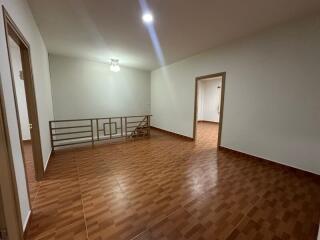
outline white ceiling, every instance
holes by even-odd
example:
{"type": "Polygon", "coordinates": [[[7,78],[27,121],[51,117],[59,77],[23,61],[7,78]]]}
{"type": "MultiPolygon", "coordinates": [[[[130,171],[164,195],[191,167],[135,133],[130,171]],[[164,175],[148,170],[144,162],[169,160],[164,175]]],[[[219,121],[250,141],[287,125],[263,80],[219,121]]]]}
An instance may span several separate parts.
{"type": "MultiPolygon", "coordinates": [[[[123,65],[149,70],[155,69],[160,66],[146,28],[141,21],[141,9],[138,0],[28,0],[47,46],[50,53],[72,56],[106,62],[111,58],[118,58],[123,65]]],[[[314,0],[173,0],[148,0],[149,6],[154,14],[155,20],[154,24],[163,52],[166,65],[224,43],[261,30],[265,28],[314,13],[320,10],[320,0],[314,0]]]]}

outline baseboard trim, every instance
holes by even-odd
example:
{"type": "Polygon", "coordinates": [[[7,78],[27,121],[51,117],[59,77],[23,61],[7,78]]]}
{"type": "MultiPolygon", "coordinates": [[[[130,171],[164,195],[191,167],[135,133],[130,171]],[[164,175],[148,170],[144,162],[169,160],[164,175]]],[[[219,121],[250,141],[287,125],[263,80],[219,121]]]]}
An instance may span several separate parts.
{"type": "Polygon", "coordinates": [[[29,212],[26,220],[23,227],[23,239],[26,239],[27,237],[28,232],[30,228],[30,226],[32,215],[32,210],[29,211],[29,212]]]}
{"type": "Polygon", "coordinates": [[[48,159],[44,168],[44,173],[46,173],[46,172],[48,165],[53,153],[52,149],[51,149],[48,159]]]}
{"type": "Polygon", "coordinates": [[[176,133],[166,130],[162,129],[157,127],[151,126],[151,128],[165,133],[178,137],[182,138],[189,141],[194,141],[194,139],[190,137],[189,137],[176,133]]]}
{"type": "Polygon", "coordinates": [[[314,177],[318,180],[320,181],[320,175],[319,175],[315,173],[311,172],[301,169],[291,166],[277,162],[263,158],[246,153],[223,146],[219,146],[218,149],[220,151],[235,153],[242,155],[242,156],[251,158],[257,160],[263,161],[268,163],[269,164],[277,166],[281,168],[285,168],[300,174],[306,175],[314,177]]]}
{"type": "Polygon", "coordinates": [[[199,120],[196,122],[208,123],[219,124],[219,122],[211,121],[203,120],[199,120]]]}

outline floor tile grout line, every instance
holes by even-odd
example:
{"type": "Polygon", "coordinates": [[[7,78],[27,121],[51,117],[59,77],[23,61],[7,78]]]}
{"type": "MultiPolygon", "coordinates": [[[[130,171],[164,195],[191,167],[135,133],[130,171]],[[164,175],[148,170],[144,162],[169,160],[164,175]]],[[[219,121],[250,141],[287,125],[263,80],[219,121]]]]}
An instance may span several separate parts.
{"type": "Polygon", "coordinates": [[[237,229],[240,225],[245,219],[248,215],[251,210],[255,207],[256,207],[259,202],[263,200],[263,197],[261,197],[257,202],[256,201],[254,205],[253,203],[253,206],[249,209],[248,210],[244,215],[234,227],[230,232],[225,239],[225,240],[229,238],[235,229],[237,229]]]}
{"type": "MultiPolygon", "coordinates": [[[[173,214],[179,209],[177,208],[165,216],[155,223],[150,226],[145,230],[141,232],[132,238],[128,239],[130,240],[133,240],[143,233],[149,230],[154,226],[161,222],[165,219],[172,215],[173,214]]],[[[186,210],[185,207],[186,206],[184,206],[178,205],[185,210],[186,210]]],[[[206,193],[203,193],[198,196],[199,197],[200,197],[204,194],[206,193]]],[[[199,198],[195,198],[197,199],[199,198]]]]}
{"type": "MultiPolygon", "coordinates": [[[[165,219],[167,218],[178,210],[178,208],[174,210],[165,216],[155,223],[148,227],[144,230],[140,232],[140,233],[129,239],[129,240],[133,240],[145,232],[149,230],[154,226],[161,222],[165,219]]],[[[183,206],[180,207],[184,208],[183,206]]]]}
{"type": "Polygon", "coordinates": [[[80,174],[79,167],[76,162],[75,158],[75,156],[73,160],[77,170],[77,174],[78,182],[80,193],[81,201],[83,216],[85,227],[86,235],[86,239],[89,240],[89,236],[87,224],[85,210],[84,205],[82,192],[80,180],[80,174]]]}
{"type": "MultiPolygon", "coordinates": [[[[129,239],[129,240],[133,240],[135,239],[145,232],[149,230],[154,226],[161,222],[165,219],[169,217],[171,215],[175,213],[178,209],[177,207],[176,209],[165,216],[155,223],[150,226],[145,230],[140,232],[140,233],[129,239]]],[[[248,214],[262,199],[261,197],[248,211],[247,209],[247,211],[244,215],[239,221],[237,225],[231,230],[226,239],[232,234],[232,233],[240,224],[248,214]]],[[[207,194],[204,192],[194,199],[198,199],[202,197],[202,195],[203,195],[207,194]]],[[[186,210],[185,206],[180,206],[185,210],[186,210]]]]}

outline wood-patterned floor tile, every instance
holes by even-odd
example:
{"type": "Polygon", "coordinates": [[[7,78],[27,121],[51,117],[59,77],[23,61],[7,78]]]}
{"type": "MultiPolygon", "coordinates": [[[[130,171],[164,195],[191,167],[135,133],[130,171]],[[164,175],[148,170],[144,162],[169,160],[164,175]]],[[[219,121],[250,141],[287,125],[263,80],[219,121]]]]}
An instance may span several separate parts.
{"type": "Polygon", "coordinates": [[[28,239],[51,239],[130,240],[222,240],[227,239],[292,240],[315,240],[320,214],[320,186],[319,177],[310,175],[265,161],[228,151],[216,151],[217,135],[217,124],[200,123],[198,129],[198,140],[194,142],[153,130],[150,138],[122,143],[96,145],[94,149],[84,147],[58,151],[51,160],[45,178],[41,183],[34,205],[34,211],[28,239]]]}

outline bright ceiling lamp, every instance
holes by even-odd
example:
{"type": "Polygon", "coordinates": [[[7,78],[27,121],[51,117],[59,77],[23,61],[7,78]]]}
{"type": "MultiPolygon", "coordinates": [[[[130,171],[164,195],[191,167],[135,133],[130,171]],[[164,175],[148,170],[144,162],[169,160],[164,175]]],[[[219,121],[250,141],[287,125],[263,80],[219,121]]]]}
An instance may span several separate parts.
{"type": "Polygon", "coordinates": [[[151,12],[147,12],[142,15],[142,19],[144,23],[148,24],[152,23],[154,19],[152,14],[151,12]]]}
{"type": "Polygon", "coordinates": [[[110,70],[113,72],[119,72],[120,70],[119,60],[117,59],[111,59],[110,62],[110,70]]]}

